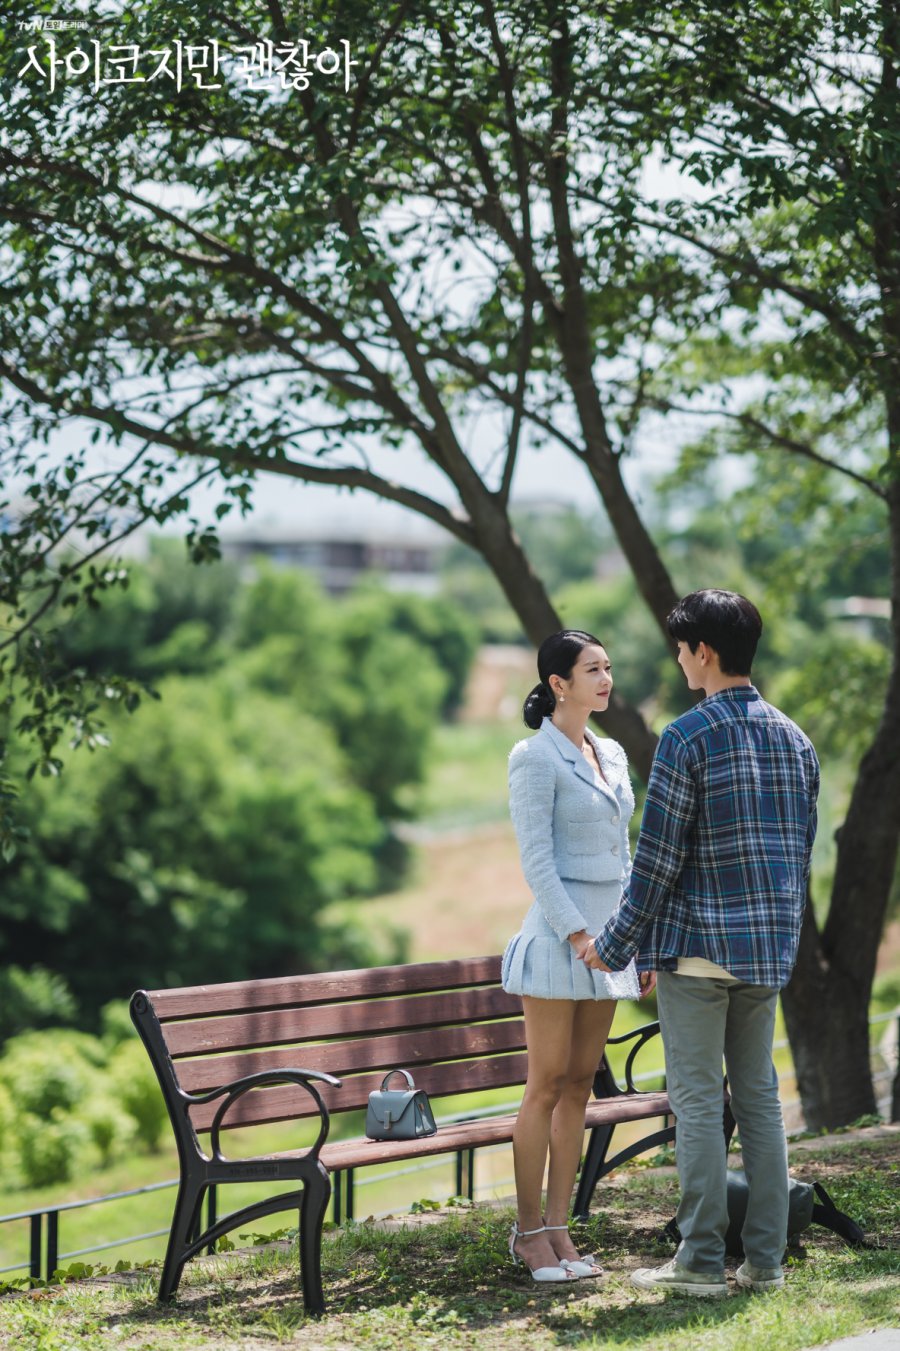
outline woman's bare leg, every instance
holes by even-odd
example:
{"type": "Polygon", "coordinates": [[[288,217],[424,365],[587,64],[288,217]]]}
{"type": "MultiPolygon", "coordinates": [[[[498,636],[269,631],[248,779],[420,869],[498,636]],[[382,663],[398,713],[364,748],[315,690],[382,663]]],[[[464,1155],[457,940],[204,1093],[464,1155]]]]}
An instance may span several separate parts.
{"type": "MultiPolygon", "coordinates": [[[[595,1074],[604,1050],[615,1011],[615,1000],[596,1001],[582,1000],[576,1002],[567,1068],[560,1095],[552,1116],[549,1151],[550,1157],[545,1213],[546,1225],[567,1225],[573,1190],[584,1141],[585,1110],[595,1074]]],[[[565,1229],[547,1235],[558,1259],[574,1259],[579,1255],[565,1229]]]]}
{"type": "MultiPolygon", "coordinates": [[[[540,1229],[544,1223],[542,1201],[543,1177],[550,1144],[554,1113],[561,1098],[572,1053],[572,1037],[577,1005],[575,1000],[549,1000],[523,996],[528,1064],[528,1075],[524,1095],[513,1132],[513,1146],[519,1229],[523,1231],[540,1229]]],[[[558,1265],[558,1259],[545,1233],[517,1241],[516,1251],[533,1268],[558,1265]]]]}

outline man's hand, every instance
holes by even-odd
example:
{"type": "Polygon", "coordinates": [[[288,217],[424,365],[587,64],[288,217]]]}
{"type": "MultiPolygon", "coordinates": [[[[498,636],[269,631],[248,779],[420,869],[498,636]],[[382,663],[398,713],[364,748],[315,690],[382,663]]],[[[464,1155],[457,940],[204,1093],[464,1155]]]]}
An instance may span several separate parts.
{"type": "Polygon", "coordinates": [[[610,974],[612,969],[602,961],[597,952],[593,940],[590,940],[581,955],[582,959],[589,968],[601,971],[610,974]]]}
{"type": "Polygon", "coordinates": [[[657,980],[657,975],[655,971],[641,971],[639,974],[639,984],[641,993],[640,997],[644,998],[652,993],[656,986],[657,980]]]}

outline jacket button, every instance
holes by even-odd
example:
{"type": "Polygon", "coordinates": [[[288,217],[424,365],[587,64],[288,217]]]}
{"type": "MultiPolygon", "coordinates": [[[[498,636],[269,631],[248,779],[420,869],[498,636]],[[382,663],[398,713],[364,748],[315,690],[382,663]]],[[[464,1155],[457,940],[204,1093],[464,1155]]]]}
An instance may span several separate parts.
{"type": "Polygon", "coordinates": [[[619,852],[619,849],[617,845],[613,845],[611,848],[611,853],[616,856],[619,852]]]}

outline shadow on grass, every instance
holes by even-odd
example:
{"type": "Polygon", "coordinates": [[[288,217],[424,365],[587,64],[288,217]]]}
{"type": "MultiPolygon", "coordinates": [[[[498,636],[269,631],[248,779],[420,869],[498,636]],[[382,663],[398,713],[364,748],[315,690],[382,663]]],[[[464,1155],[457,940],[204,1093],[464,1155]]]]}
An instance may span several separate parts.
{"type": "MultiPolygon", "coordinates": [[[[457,1325],[479,1330],[524,1319],[541,1322],[565,1313],[567,1300],[581,1307],[597,1297],[606,1281],[582,1281],[560,1288],[532,1283],[522,1269],[513,1269],[505,1246],[509,1220],[493,1210],[442,1217],[431,1223],[393,1230],[362,1224],[330,1237],[323,1249],[324,1285],[328,1308],[323,1320],[307,1319],[303,1307],[296,1246],[289,1250],[239,1254],[188,1267],[179,1297],[167,1306],[156,1303],[144,1293],[128,1312],[121,1309],[108,1320],[124,1327],[206,1327],[225,1324],[249,1336],[278,1320],[336,1331],[375,1317],[423,1329],[457,1325]]],[[[591,1223],[586,1241],[609,1252],[612,1225],[599,1221],[591,1223]]]]}
{"type": "Polygon", "coordinates": [[[158,1306],[146,1293],[127,1311],[120,1306],[107,1322],[136,1332],[154,1327],[164,1348],[167,1329],[201,1340],[205,1334],[304,1340],[309,1333],[320,1346],[333,1339],[365,1345],[376,1331],[390,1331],[400,1344],[413,1343],[418,1333],[430,1333],[452,1345],[472,1344],[483,1351],[511,1343],[644,1345],[676,1342],[687,1347],[704,1333],[728,1346],[744,1345],[763,1324],[775,1318],[785,1326],[785,1345],[814,1345],[825,1309],[839,1299],[841,1317],[857,1324],[889,1321],[897,1302],[897,1286],[890,1276],[900,1270],[900,1254],[891,1250],[851,1252],[823,1231],[794,1252],[786,1292],[772,1296],[736,1292],[720,1300],[640,1293],[630,1284],[630,1273],[637,1265],[655,1265],[671,1256],[672,1247],[660,1239],[659,1216],[666,1216],[669,1193],[657,1194],[655,1212],[609,1209],[579,1230],[579,1247],[600,1253],[606,1276],[559,1286],[540,1286],[510,1264],[505,1244],[511,1216],[492,1208],[438,1217],[433,1222],[392,1230],[362,1223],[331,1237],[324,1246],[324,1284],[328,1308],[323,1320],[307,1319],[301,1298],[297,1248],[237,1254],[189,1268],[177,1302],[158,1306]],[[801,1329],[810,1329],[810,1340],[795,1340],[801,1329]]]}
{"type": "Polygon", "coordinates": [[[630,1343],[658,1341],[662,1331],[705,1329],[729,1323],[742,1314],[745,1298],[702,1302],[670,1295],[657,1302],[611,1308],[605,1298],[608,1288],[603,1280],[566,1292],[565,1296],[537,1288],[496,1285],[487,1290],[447,1292],[443,1281],[437,1289],[422,1282],[417,1290],[387,1288],[375,1274],[362,1275],[351,1290],[332,1295],[324,1320],[306,1318],[295,1273],[286,1274],[251,1287],[220,1284],[215,1288],[192,1292],[175,1306],[152,1305],[109,1315],[108,1324],[134,1333],[171,1324],[173,1331],[194,1328],[198,1337],[219,1330],[250,1337],[266,1333],[275,1327],[316,1330],[325,1335],[340,1331],[357,1344],[365,1344],[366,1330],[375,1320],[407,1329],[411,1339],[417,1330],[437,1334],[442,1330],[467,1330],[488,1347],[492,1328],[525,1344],[540,1328],[560,1344],[597,1337],[630,1343]]]}

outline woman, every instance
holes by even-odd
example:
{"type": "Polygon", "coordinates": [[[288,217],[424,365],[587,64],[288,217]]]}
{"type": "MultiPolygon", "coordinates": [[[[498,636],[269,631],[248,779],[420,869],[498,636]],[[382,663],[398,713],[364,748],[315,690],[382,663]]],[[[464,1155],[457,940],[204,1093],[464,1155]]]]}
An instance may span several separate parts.
{"type": "Polygon", "coordinates": [[[629,866],[628,823],[635,807],[625,754],[617,742],[596,737],[586,726],[591,715],[607,710],[613,685],[611,663],[600,641],[584,631],[568,630],[548,636],[538,651],[539,683],[524,702],[524,721],[538,734],[516,744],[509,760],[510,806],[524,873],[536,900],[503,955],[503,989],[522,996],[528,1054],[528,1077],[513,1139],[518,1214],[508,1242],[512,1258],[526,1263],[535,1281],[563,1281],[602,1274],[592,1256],[580,1257],[568,1233],[568,1211],[583,1144],[586,1104],[619,998],[641,998],[641,987],[652,988],[649,977],[639,980],[633,964],[620,973],[591,971],[580,958],[619,902],[629,866]],[[546,1210],[541,1210],[542,1182],[549,1148],[546,1210]]]}

